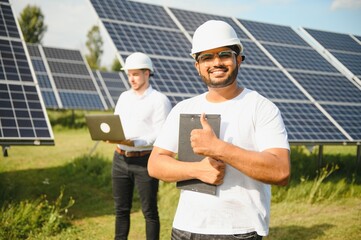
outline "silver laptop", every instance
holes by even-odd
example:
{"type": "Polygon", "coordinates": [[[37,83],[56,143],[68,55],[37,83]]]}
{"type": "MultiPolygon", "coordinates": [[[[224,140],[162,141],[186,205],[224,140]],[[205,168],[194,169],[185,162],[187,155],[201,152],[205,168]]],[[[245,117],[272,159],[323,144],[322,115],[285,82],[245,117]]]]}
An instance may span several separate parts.
{"type": "Polygon", "coordinates": [[[86,120],[86,123],[88,127],[92,140],[101,140],[118,141],[125,140],[125,137],[120,117],[119,115],[107,114],[90,114],[92,115],[87,115],[85,116],[86,120]]]}

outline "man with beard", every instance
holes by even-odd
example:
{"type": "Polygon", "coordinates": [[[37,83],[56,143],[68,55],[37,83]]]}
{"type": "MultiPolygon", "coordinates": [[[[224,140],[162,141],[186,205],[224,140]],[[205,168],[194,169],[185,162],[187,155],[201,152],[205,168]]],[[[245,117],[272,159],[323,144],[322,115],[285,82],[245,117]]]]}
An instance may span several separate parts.
{"type": "Polygon", "coordinates": [[[122,93],[117,102],[114,113],[120,115],[126,140],[119,142],[114,153],[112,169],[112,174],[113,194],[115,205],[115,213],[116,217],[115,226],[115,240],[121,240],[128,239],[130,224],[130,213],[132,206],[132,201],[135,185],[138,191],[146,226],[146,240],[159,240],[160,226],[157,203],[158,183],[158,179],[150,177],[147,171],[147,164],[153,144],[171,108],[171,103],[165,95],[153,89],[149,82],[150,77],[154,72],[153,65],[151,59],[144,53],[137,52],[128,56],[125,62],[124,69],[127,74],[131,89],[122,93]]]}
{"type": "Polygon", "coordinates": [[[208,92],[181,102],[174,107],[168,117],[156,141],[148,163],[148,170],[150,175],[163,181],[174,182],[193,179],[197,179],[209,184],[217,185],[216,195],[207,194],[188,190],[182,190],[173,223],[172,239],[260,239],[268,234],[269,228],[271,185],[287,185],[290,173],[290,153],[286,130],[279,109],[270,101],[256,92],[240,86],[237,81],[237,74],[243,59],[243,47],[233,28],[227,22],[211,20],[198,27],[193,36],[191,56],[195,59],[195,68],[208,88],[208,92]],[[204,157],[200,162],[183,161],[175,158],[178,152],[178,141],[179,117],[181,113],[201,114],[200,121],[203,129],[192,129],[189,139],[194,153],[204,157]],[[207,121],[205,114],[221,114],[220,136],[218,138],[207,121]]]}

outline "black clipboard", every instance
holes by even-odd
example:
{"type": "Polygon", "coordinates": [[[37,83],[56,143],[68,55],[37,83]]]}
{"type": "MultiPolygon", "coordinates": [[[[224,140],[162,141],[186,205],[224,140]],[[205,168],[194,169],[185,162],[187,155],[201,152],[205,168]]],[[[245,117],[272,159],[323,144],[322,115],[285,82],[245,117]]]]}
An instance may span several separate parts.
{"type": "MultiPolygon", "coordinates": [[[[193,152],[190,141],[190,134],[193,129],[201,129],[202,127],[200,122],[200,118],[201,114],[180,114],[179,129],[179,137],[178,156],[178,160],[192,162],[203,160],[204,156],[198,155],[193,152]]],[[[176,183],[177,188],[187,190],[216,195],[216,185],[205,183],[197,179],[192,179],[190,180],[180,181],[176,183]]],[[[219,137],[220,131],[220,126],[221,118],[219,114],[206,114],[207,121],[210,125],[215,133],[217,137],[219,137]]]]}

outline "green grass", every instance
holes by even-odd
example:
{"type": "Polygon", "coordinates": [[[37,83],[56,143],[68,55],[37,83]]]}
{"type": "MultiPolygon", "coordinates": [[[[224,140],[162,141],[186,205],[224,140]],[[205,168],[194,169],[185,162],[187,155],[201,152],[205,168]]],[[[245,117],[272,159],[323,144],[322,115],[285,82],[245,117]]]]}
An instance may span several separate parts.
{"type": "MultiPolygon", "coordinates": [[[[86,129],[68,129],[59,127],[55,129],[55,146],[12,146],[9,151],[9,156],[0,158],[0,207],[7,208],[11,205],[20,205],[26,201],[31,202],[46,194],[49,203],[55,202],[59,195],[60,190],[64,188],[63,202],[67,202],[72,198],[76,202],[68,210],[67,216],[71,217],[71,226],[65,228],[59,233],[54,236],[45,236],[39,235],[28,238],[30,239],[113,239],[114,221],[110,174],[114,145],[100,142],[92,156],[88,156],[95,145],[86,129]]],[[[311,153],[300,147],[293,147],[292,152],[292,176],[290,184],[286,187],[272,187],[273,194],[271,212],[270,235],[264,239],[269,240],[291,239],[295,240],[308,239],[361,239],[361,187],[360,170],[356,171],[356,146],[326,146],[324,150],[324,165],[329,164],[323,169],[318,169],[317,150],[311,153]]],[[[172,221],[178,200],[179,192],[173,184],[160,182],[159,205],[161,224],[161,239],[169,239],[172,221]]],[[[139,199],[135,198],[131,219],[131,230],[129,239],[145,239],[144,230],[144,221],[140,208],[139,199]]]]}

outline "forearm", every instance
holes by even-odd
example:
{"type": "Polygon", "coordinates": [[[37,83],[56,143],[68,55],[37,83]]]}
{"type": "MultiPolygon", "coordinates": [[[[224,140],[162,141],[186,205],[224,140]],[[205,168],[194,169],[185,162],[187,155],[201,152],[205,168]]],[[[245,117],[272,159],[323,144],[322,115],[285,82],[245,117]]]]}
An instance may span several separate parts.
{"type": "Polygon", "coordinates": [[[198,162],[191,162],[179,161],[174,158],[175,154],[165,150],[155,147],[153,150],[148,162],[148,169],[149,175],[158,179],[168,182],[173,182],[186,180],[193,179],[198,179],[206,183],[220,185],[223,181],[225,170],[225,165],[224,163],[211,158],[207,157],[198,162]]]}
{"type": "Polygon", "coordinates": [[[281,185],[287,185],[290,173],[290,162],[288,149],[275,148],[266,150],[262,152],[249,151],[218,139],[216,146],[210,154],[211,158],[219,159],[237,169],[248,176],[259,181],[270,184],[281,185]]]}
{"type": "Polygon", "coordinates": [[[192,172],[192,167],[186,166],[192,164],[190,163],[184,162],[176,160],[174,157],[167,155],[163,154],[159,154],[156,150],[153,150],[148,162],[148,169],[149,175],[153,177],[161,180],[167,182],[174,182],[178,181],[187,180],[194,178],[192,172]]]}

